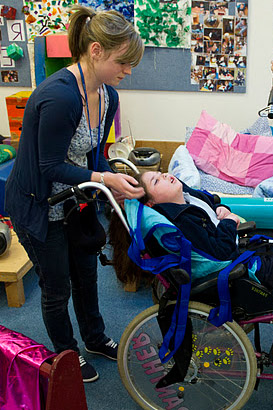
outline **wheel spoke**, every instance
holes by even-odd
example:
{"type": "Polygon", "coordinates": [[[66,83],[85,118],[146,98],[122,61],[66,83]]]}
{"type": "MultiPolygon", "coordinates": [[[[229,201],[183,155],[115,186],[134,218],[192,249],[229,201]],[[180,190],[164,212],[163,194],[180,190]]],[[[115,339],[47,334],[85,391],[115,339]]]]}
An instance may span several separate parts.
{"type": "Polygon", "coordinates": [[[236,323],[229,324],[216,328],[207,321],[209,307],[199,303],[191,303],[189,310],[193,328],[193,353],[187,376],[183,383],[177,383],[162,389],[155,389],[156,382],[170,370],[174,362],[173,360],[164,365],[159,361],[158,351],[162,342],[162,336],[156,319],[158,307],[154,306],[143,312],[135,318],[125,331],[120,343],[118,365],[123,383],[135,401],[145,410],[161,410],[169,408],[176,409],[180,408],[191,409],[203,408],[201,410],[240,409],[244,405],[252,393],[256,379],[256,360],[252,345],[246,335],[236,323]],[[178,392],[184,391],[182,395],[178,392]]]}

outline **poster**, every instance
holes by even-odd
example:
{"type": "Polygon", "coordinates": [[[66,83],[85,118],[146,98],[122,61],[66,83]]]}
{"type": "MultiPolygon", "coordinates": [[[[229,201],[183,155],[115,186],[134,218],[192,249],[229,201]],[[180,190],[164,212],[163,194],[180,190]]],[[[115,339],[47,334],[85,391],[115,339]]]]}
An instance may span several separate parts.
{"type": "Polygon", "coordinates": [[[91,7],[97,11],[113,9],[123,14],[125,18],[133,24],[134,22],[134,0],[125,0],[121,1],[115,0],[79,0],[79,3],[84,6],[88,6],[91,7]]]}
{"type": "Polygon", "coordinates": [[[247,55],[248,11],[248,0],[202,1],[196,1],[192,0],[191,33],[191,51],[192,55],[191,70],[191,84],[198,84],[200,91],[211,92],[233,92],[235,87],[245,87],[246,83],[247,55]]]}
{"type": "Polygon", "coordinates": [[[25,21],[27,29],[27,36],[30,43],[34,42],[34,38],[37,36],[45,36],[49,34],[54,34],[67,31],[67,26],[71,12],[71,8],[78,3],[78,0],[50,0],[34,1],[24,0],[24,6],[22,11],[25,15],[25,21]]]}
{"type": "Polygon", "coordinates": [[[191,37],[190,32],[190,19],[191,9],[189,0],[135,0],[134,19],[135,28],[139,33],[144,42],[145,46],[167,47],[174,48],[190,48],[190,41],[191,37]]]}

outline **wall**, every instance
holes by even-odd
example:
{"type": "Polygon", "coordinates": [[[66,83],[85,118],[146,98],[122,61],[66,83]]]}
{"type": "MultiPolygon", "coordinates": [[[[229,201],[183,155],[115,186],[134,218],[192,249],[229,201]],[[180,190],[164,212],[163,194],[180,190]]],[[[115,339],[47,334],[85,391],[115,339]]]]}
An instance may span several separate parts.
{"type": "Polygon", "coordinates": [[[237,130],[241,130],[252,124],[257,117],[258,110],[266,106],[271,87],[272,79],[270,68],[270,63],[273,58],[273,0],[249,0],[249,17],[248,24],[250,28],[248,35],[248,55],[247,94],[209,94],[205,92],[175,92],[137,91],[119,90],[121,105],[122,133],[124,136],[130,134],[128,123],[129,120],[133,136],[137,139],[184,141],[185,131],[185,126],[195,126],[201,112],[204,109],[221,121],[227,123],[237,130]]]}
{"type": "MultiPolygon", "coordinates": [[[[238,131],[245,128],[253,123],[257,117],[258,110],[266,106],[272,83],[272,77],[270,69],[270,63],[273,58],[273,0],[249,0],[249,18],[248,22],[250,29],[248,35],[248,56],[247,89],[246,94],[211,94],[199,92],[169,92],[120,90],[122,132],[122,136],[130,135],[129,122],[134,138],[141,140],[161,140],[184,141],[186,126],[195,126],[202,109],[206,109],[211,114],[221,121],[227,123],[238,131]]],[[[0,87],[0,134],[9,136],[9,128],[5,101],[5,97],[21,90],[15,87],[0,87]]]]}

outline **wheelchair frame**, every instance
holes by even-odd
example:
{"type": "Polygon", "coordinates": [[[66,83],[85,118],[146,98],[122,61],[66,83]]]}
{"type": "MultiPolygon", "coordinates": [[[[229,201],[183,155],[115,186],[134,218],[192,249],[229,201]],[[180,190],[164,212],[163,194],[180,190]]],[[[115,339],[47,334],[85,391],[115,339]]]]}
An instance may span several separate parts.
{"type": "MultiPolygon", "coordinates": [[[[184,410],[202,408],[202,410],[239,409],[247,402],[260,379],[266,379],[273,380],[273,375],[263,373],[263,367],[273,365],[273,343],[269,353],[262,352],[260,347],[258,323],[273,323],[273,310],[238,322],[226,323],[218,328],[209,323],[207,319],[211,306],[202,303],[191,301],[189,307],[189,312],[196,324],[196,329],[193,329],[193,354],[187,375],[183,382],[162,389],[156,389],[155,384],[174,365],[170,361],[163,366],[157,354],[162,341],[162,336],[156,320],[159,305],[155,305],[145,310],[135,317],[125,330],[120,341],[118,356],[118,367],[122,382],[133,399],[145,410],[156,410],[171,409],[184,410]],[[256,353],[243,327],[253,325],[256,329],[256,353]],[[191,402],[193,396],[202,402],[197,405],[191,402]],[[146,330],[146,327],[156,334],[150,337],[146,330]],[[231,390],[226,390],[229,385],[231,390]]],[[[84,190],[88,188],[101,190],[107,197],[113,208],[117,213],[129,233],[129,227],[120,208],[109,189],[100,183],[86,182],[66,190],[49,199],[49,204],[53,205],[75,195],[78,200],[87,200],[84,190]]],[[[170,300],[170,304],[176,303],[170,300]]]]}

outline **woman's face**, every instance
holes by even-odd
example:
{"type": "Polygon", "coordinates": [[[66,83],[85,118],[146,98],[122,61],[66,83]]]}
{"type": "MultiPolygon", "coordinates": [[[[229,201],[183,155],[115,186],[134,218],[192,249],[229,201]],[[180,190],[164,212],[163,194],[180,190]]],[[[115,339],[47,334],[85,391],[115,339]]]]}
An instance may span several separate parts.
{"type": "Polygon", "coordinates": [[[147,193],[151,198],[151,204],[172,202],[170,203],[178,203],[180,204],[185,203],[183,195],[182,186],[181,182],[175,177],[167,173],[162,174],[161,172],[148,171],[143,174],[141,179],[145,186],[147,193]]]}
{"type": "Polygon", "coordinates": [[[127,75],[131,75],[132,68],[130,63],[120,63],[116,60],[121,57],[128,49],[128,44],[125,44],[110,53],[103,50],[101,55],[97,63],[96,70],[97,76],[101,80],[99,81],[108,85],[115,86],[119,85],[120,81],[127,75]]]}

